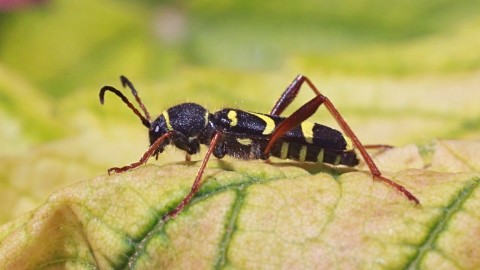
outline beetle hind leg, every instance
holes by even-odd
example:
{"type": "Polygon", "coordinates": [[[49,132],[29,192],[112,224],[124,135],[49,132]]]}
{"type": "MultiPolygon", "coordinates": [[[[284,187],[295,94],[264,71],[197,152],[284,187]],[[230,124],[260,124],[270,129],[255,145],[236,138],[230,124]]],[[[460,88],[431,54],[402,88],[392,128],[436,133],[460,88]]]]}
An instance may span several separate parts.
{"type": "MultiPolygon", "coordinates": [[[[311,81],[306,77],[302,75],[298,75],[292,83],[287,88],[275,104],[270,113],[272,115],[280,115],[291,103],[295,98],[300,90],[302,84],[306,82],[315,94],[316,96],[293,113],[280,124],[276,128],[270,137],[270,141],[265,150],[265,154],[269,152],[275,140],[279,139],[283,135],[303,122],[313,115],[323,103],[327,109],[337,122],[345,134],[347,136],[352,140],[353,144],[359,151],[373,175],[373,177],[389,185],[405,195],[410,200],[416,204],[420,204],[417,198],[410,193],[406,188],[389,179],[383,177],[380,171],[360,141],[330,100],[326,96],[322,95],[311,81]]],[[[373,147],[367,147],[370,148],[381,148],[381,145],[373,145],[373,147]]]]}

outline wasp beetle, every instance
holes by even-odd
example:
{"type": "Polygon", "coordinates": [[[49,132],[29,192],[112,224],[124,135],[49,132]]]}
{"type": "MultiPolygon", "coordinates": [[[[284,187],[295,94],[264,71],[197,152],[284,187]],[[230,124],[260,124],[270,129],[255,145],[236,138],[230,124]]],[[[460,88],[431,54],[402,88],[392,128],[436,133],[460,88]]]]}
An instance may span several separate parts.
{"type": "MultiPolygon", "coordinates": [[[[320,93],[311,81],[303,75],[299,75],[287,88],[278,100],[269,114],[257,113],[228,108],[212,113],[200,105],[193,103],[183,103],[169,108],[153,121],[138,95],[132,83],[124,76],[120,76],[123,87],[128,86],[145,116],[139,112],[120,91],[110,86],[103,87],[100,91],[100,102],[104,104],[104,96],[106,91],[111,91],[121,98],[141,120],[144,126],[149,129],[150,147],[138,162],[119,168],[109,168],[108,173],[121,173],[137,167],[147,162],[150,156],[154,156],[158,158],[158,154],[163,152],[165,147],[172,144],[179,149],[186,152],[186,159],[190,161],[190,156],[199,152],[201,144],[208,146],[207,151],[193,184],[191,190],[177,207],[163,217],[164,221],[168,217],[175,217],[185,206],[199,189],[199,184],[208,161],[212,154],[219,159],[227,155],[237,158],[249,160],[258,159],[266,160],[271,156],[283,159],[289,159],[301,162],[327,163],[334,165],[345,165],[351,167],[358,165],[359,161],[355,149],[359,151],[369,168],[374,178],[386,183],[405,195],[410,200],[416,204],[420,202],[406,188],[383,176],[364,147],[329,99],[320,93]],[[315,93],[315,97],[306,103],[288,117],[280,116],[296,97],[301,87],[306,82],[315,93]],[[338,123],[344,133],[323,125],[307,121],[323,103],[338,123]]],[[[382,147],[378,145],[372,147],[382,147]]]]}

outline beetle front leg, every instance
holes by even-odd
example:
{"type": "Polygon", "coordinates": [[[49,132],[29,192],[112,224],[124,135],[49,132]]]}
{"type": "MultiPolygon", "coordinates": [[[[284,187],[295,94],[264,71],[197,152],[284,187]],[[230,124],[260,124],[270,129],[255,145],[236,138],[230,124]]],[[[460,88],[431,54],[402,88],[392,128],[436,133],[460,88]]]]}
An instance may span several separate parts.
{"type": "Polygon", "coordinates": [[[108,174],[110,175],[112,171],[116,173],[119,173],[127,171],[136,168],[145,163],[146,163],[150,156],[155,155],[155,153],[158,157],[158,152],[156,152],[160,146],[163,141],[167,138],[172,136],[176,133],[173,131],[171,131],[166,133],[157,139],[149,148],[144,154],[140,160],[139,162],[133,163],[130,165],[119,168],[117,167],[113,167],[109,169],[108,170],[108,174]]]}

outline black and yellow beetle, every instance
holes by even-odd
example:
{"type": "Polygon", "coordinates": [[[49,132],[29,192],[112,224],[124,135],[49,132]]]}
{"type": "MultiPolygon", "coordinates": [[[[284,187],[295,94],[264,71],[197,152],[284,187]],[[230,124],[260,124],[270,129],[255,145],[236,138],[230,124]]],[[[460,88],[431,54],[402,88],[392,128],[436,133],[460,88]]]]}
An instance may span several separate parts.
{"type": "Polygon", "coordinates": [[[355,152],[355,147],[359,151],[375,178],[382,181],[396,189],[416,204],[420,203],[411,193],[402,186],[384,177],[376,166],[364,147],[328,98],[321,94],[307,77],[299,74],[278,100],[269,114],[254,113],[235,109],[223,109],[212,114],[203,107],[194,103],[184,103],[169,108],[153,121],[138,95],[132,83],[125,77],[121,76],[122,85],[130,88],[136,100],[145,114],[145,117],[136,109],[120,91],[110,86],[103,87],[100,91],[100,100],[103,105],[105,91],[112,91],[124,101],[142,121],[143,125],[149,128],[150,146],[139,162],[119,168],[115,167],[108,170],[109,175],[112,171],[118,173],[127,171],[146,163],[150,156],[156,156],[164,150],[165,146],[172,144],[179,149],[186,152],[186,159],[190,161],[190,156],[199,152],[201,144],[207,145],[208,149],[189,193],[174,210],[166,214],[163,218],[174,217],[180,212],[198,190],[203,173],[211,154],[218,158],[228,155],[236,158],[249,160],[258,159],[267,159],[272,156],[282,159],[288,159],[304,162],[326,163],[334,165],[344,165],[352,167],[358,165],[359,161],[355,152]],[[302,106],[288,117],[279,116],[295,98],[304,82],[308,84],[315,94],[314,98],[302,106]],[[341,127],[345,134],[326,126],[305,121],[314,114],[321,104],[325,105],[341,127]]]}

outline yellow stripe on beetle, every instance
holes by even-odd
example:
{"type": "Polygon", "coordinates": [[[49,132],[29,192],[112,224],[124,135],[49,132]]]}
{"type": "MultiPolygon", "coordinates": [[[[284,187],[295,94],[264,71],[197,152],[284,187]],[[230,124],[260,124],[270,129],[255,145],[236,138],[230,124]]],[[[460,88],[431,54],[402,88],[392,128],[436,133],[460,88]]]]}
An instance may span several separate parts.
{"type": "Polygon", "coordinates": [[[231,120],[230,126],[232,126],[232,127],[237,125],[238,121],[237,115],[236,111],[232,110],[231,109],[228,113],[227,117],[231,120]]]}
{"type": "Polygon", "coordinates": [[[301,123],[301,127],[302,133],[307,143],[313,144],[313,129],[315,125],[316,124],[309,122],[305,121],[301,123]]]}
{"type": "Polygon", "coordinates": [[[205,117],[205,126],[209,125],[208,124],[209,118],[210,113],[207,111],[206,110],[205,117]]]}
{"type": "Polygon", "coordinates": [[[350,151],[354,150],[354,148],[352,140],[348,137],[346,136],[342,133],[343,136],[346,142],[346,146],[344,152],[350,151]]]}
{"type": "Polygon", "coordinates": [[[288,154],[289,147],[289,143],[285,142],[283,142],[281,148],[281,152],[280,159],[286,159],[288,154]]]}
{"type": "Polygon", "coordinates": [[[162,114],[164,116],[167,127],[167,128],[169,131],[173,130],[173,129],[170,122],[168,111],[164,111],[162,114]]]}
{"type": "Polygon", "coordinates": [[[324,155],[324,149],[321,149],[318,155],[317,156],[317,163],[323,163],[324,155]]]}
{"type": "Polygon", "coordinates": [[[335,160],[333,164],[335,166],[339,165],[341,160],[341,159],[340,155],[337,155],[335,160]]]}
{"type": "Polygon", "coordinates": [[[247,138],[237,138],[237,140],[236,138],[237,142],[243,145],[247,146],[252,144],[252,140],[247,138]]]}
{"type": "Polygon", "coordinates": [[[263,132],[262,133],[263,135],[267,135],[272,133],[275,129],[276,126],[274,120],[271,118],[265,115],[254,113],[250,112],[250,114],[254,115],[260,118],[265,122],[266,126],[263,132]]]}
{"type": "Polygon", "coordinates": [[[306,145],[302,145],[300,150],[299,157],[299,161],[301,162],[305,162],[307,153],[307,147],[306,145]]]}

